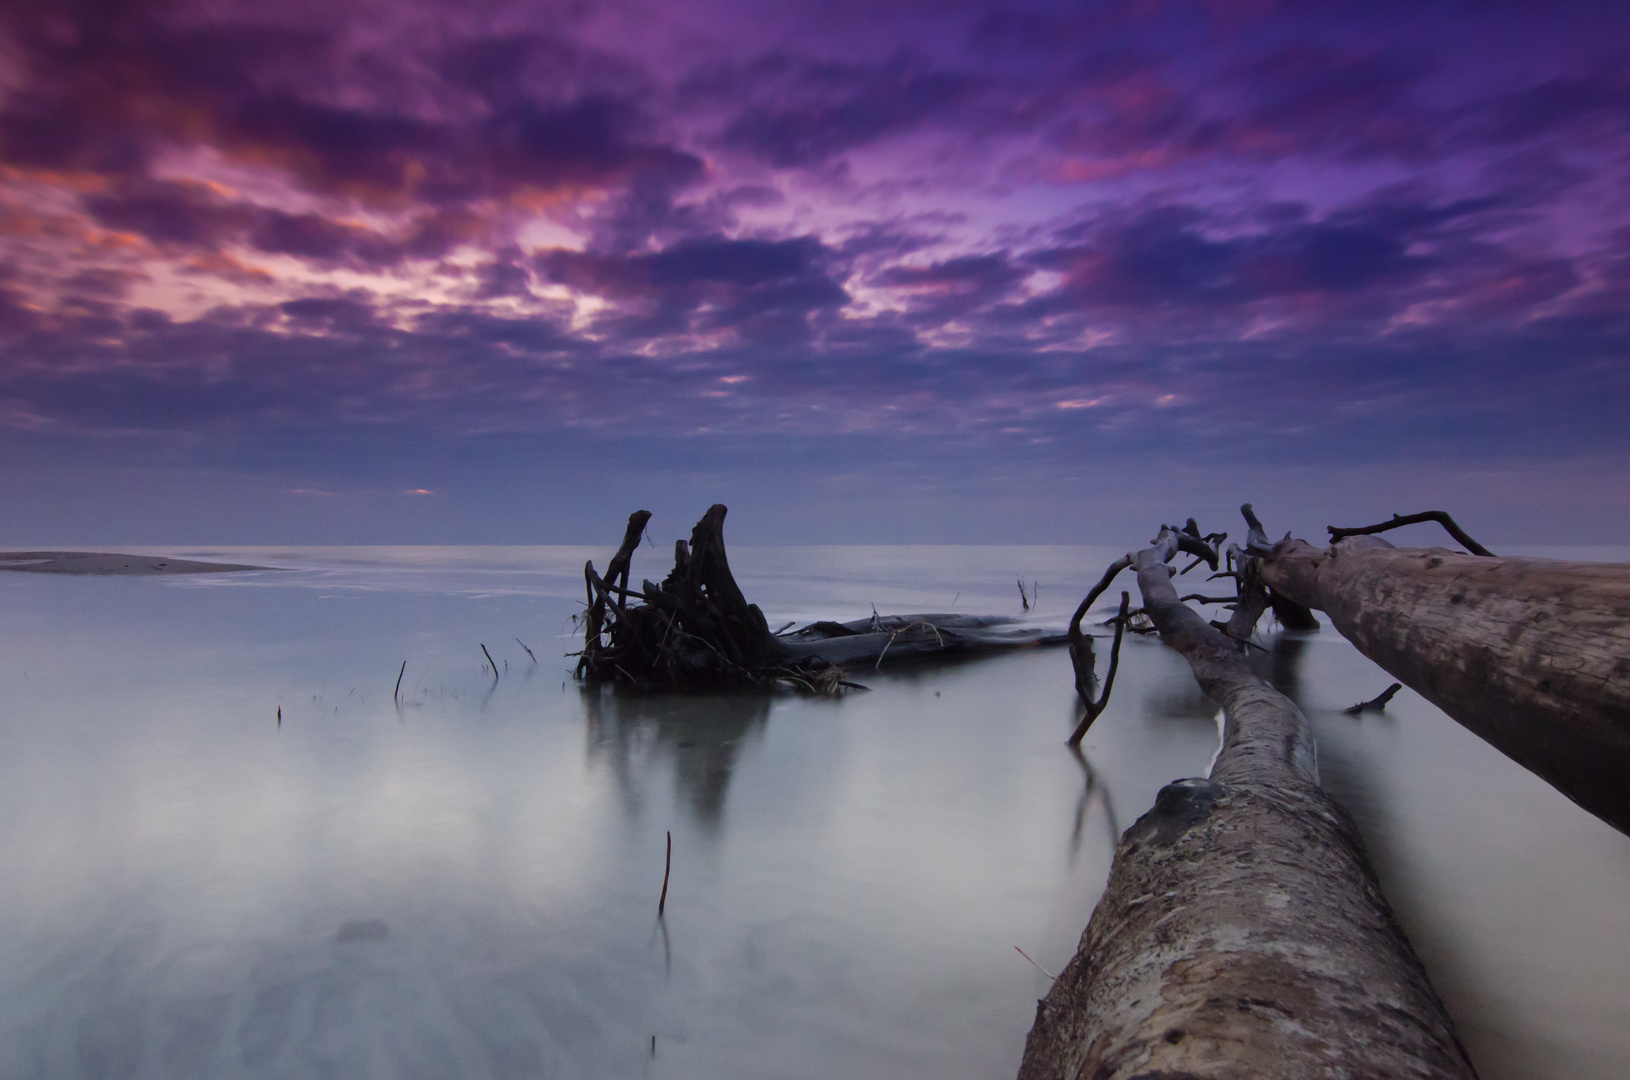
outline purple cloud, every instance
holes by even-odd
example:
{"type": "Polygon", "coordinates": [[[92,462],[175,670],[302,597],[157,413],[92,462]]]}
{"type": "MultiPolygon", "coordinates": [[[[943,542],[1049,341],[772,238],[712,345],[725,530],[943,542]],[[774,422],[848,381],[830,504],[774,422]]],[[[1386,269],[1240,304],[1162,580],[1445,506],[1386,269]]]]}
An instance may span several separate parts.
{"type": "Polygon", "coordinates": [[[0,17],[10,76],[0,117],[0,438],[276,439],[290,431],[416,431],[429,442],[640,432],[670,438],[913,437],[992,448],[989,461],[1243,439],[1267,453],[1311,453],[1319,432],[1391,432],[1347,443],[1378,459],[1435,453],[1630,453],[1620,418],[1629,405],[1630,211],[1621,182],[1630,147],[1625,15],[1592,7],[1532,11],[1520,5],[847,5],[732,11],[698,1],[671,5],[662,25],[618,4],[573,13],[502,1],[482,9],[417,0],[384,19],[354,7],[119,3],[11,6],[0,17]]]}
{"type": "Polygon", "coordinates": [[[610,254],[552,250],[537,257],[544,278],[617,303],[617,315],[602,320],[626,333],[653,336],[691,331],[699,333],[769,322],[768,328],[799,334],[793,325],[809,314],[844,307],[850,296],[827,273],[828,254],[819,242],[808,238],[765,240],[698,237],[649,254],[610,254]]]}

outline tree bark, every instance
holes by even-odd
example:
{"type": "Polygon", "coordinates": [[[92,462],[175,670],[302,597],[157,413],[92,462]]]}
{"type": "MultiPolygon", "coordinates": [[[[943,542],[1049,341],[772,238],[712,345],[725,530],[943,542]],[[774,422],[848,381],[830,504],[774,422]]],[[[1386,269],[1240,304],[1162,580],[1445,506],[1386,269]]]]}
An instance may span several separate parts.
{"type": "Polygon", "coordinates": [[[1483,739],[1622,832],[1630,833],[1630,565],[1465,555],[1443,549],[1397,548],[1375,537],[1354,536],[1322,549],[1297,540],[1280,541],[1261,561],[1263,578],[1275,592],[1326,613],[1338,631],[1365,655],[1483,739]]]}
{"type": "Polygon", "coordinates": [[[1314,743],[1297,707],[1249,670],[1239,644],[1180,603],[1166,564],[1179,546],[1173,531],[1164,530],[1154,546],[1132,556],[1146,610],[1165,640],[1187,659],[1199,684],[1226,713],[1223,747],[1208,779],[1179,780],[1160,791],[1155,806],[1121,837],[1108,885],[1072,959],[1038,1009],[1019,1074],[1020,1080],[1143,1078],[1465,1078],[1475,1076],[1444,1009],[1382,895],[1351,818],[1318,787],[1314,743]]]}

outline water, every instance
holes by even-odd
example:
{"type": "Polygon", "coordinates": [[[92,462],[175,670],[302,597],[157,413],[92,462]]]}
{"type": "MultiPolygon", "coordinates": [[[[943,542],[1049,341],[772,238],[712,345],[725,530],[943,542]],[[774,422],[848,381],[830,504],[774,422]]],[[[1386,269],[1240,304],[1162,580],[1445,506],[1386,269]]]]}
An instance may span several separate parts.
{"type": "MultiPolygon", "coordinates": [[[[943,668],[861,676],[873,689],[836,702],[787,697],[673,698],[580,693],[568,676],[583,559],[610,549],[240,549],[166,553],[292,567],[283,573],[134,580],[0,574],[0,1077],[1011,1077],[1047,978],[1014,949],[1054,972],[1068,960],[1107,875],[1115,835],[1147,808],[1165,781],[1204,772],[1217,744],[1215,716],[1175,654],[1150,641],[1128,642],[1114,699],[1077,759],[1061,745],[1076,719],[1068,661],[1061,651],[1031,651],[943,668]],[[655,915],[669,831],[675,854],[665,920],[655,915]],[[500,665],[496,682],[484,669],[483,642],[500,665]],[[405,658],[400,706],[391,696],[405,658]]],[[[1357,816],[1386,889],[1485,1077],[1621,1078],[1630,1062],[1630,839],[1597,822],[1405,690],[1381,717],[1338,714],[1391,680],[1329,631],[1277,645],[1262,669],[1300,700],[1317,729],[1325,785],[1357,816]]],[[[927,610],[1018,613],[1017,576],[1041,582],[1037,620],[1058,625],[1115,552],[1105,548],[937,548],[733,549],[739,578],[775,626],[787,620],[927,610]]],[[[661,577],[661,554],[646,553],[633,574],[661,577]]]]}

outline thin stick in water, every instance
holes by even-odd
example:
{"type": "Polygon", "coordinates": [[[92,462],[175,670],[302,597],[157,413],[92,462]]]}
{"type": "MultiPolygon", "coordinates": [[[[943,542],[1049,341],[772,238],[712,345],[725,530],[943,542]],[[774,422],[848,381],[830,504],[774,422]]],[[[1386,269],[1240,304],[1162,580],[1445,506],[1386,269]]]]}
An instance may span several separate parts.
{"type": "Polygon", "coordinates": [[[532,650],[528,647],[517,637],[515,639],[531,659],[535,666],[538,662],[532,650]]]}
{"type": "Polygon", "coordinates": [[[393,702],[399,703],[399,695],[400,687],[405,671],[405,666],[406,662],[404,658],[401,666],[393,695],[393,702]]]}
{"type": "Polygon", "coordinates": [[[491,666],[494,676],[496,682],[499,676],[497,663],[492,658],[485,645],[478,643],[491,666]]]}
{"type": "Polygon", "coordinates": [[[1031,958],[1019,947],[1015,944],[1014,948],[1023,957],[1051,980],[1056,981],[1057,977],[1047,972],[1031,958]]]}
{"type": "Polygon", "coordinates": [[[666,897],[671,869],[672,843],[671,831],[667,831],[667,849],[664,878],[658,908],[659,920],[664,914],[666,897]]]}

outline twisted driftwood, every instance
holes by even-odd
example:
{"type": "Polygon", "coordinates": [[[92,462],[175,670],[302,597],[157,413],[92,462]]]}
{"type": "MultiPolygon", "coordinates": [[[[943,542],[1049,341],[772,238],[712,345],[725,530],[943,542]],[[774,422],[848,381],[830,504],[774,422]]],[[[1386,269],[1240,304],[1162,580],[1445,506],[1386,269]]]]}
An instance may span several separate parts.
{"type": "MultiPolygon", "coordinates": [[[[1330,530],[1338,540],[1325,549],[1287,538],[1261,554],[1261,575],[1277,594],[1326,613],[1336,627],[1359,651],[1483,739],[1622,832],[1630,833],[1630,564],[1586,563],[1459,553],[1439,548],[1397,548],[1367,533],[1412,520],[1453,521],[1437,511],[1360,530],[1330,530]]],[[[1455,528],[1451,530],[1470,550],[1486,552],[1455,528]]]]}
{"type": "Polygon", "coordinates": [[[992,650],[1063,642],[1063,637],[1004,617],[945,614],[879,616],[843,623],[819,620],[785,637],[772,633],[760,609],[746,600],[729,567],[721,531],[727,508],[715,503],[694,528],[689,542],[676,542],[674,568],[659,585],[645,579],[638,590],[628,588],[630,564],[651,514],[642,510],[631,514],[623,541],[601,578],[590,561],[585,567],[587,602],[583,617],[584,641],[576,671],[578,678],[588,683],[613,682],[648,689],[702,689],[788,686],[813,693],[833,693],[855,685],[844,675],[847,667],[915,659],[961,657],[992,650]]]}
{"type": "Polygon", "coordinates": [[[1166,562],[1187,544],[1175,530],[1164,529],[1151,547],[1130,555],[1147,612],[1164,639],[1187,659],[1202,689],[1224,709],[1224,743],[1209,778],[1180,780],[1161,790],[1154,807],[1121,837],[1108,885],[1073,958],[1039,1006],[1019,1073],[1020,1080],[1143,1078],[1467,1078],[1475,1076],[1438,997],[1383,898],[1352,819],[1318,786],[1314,744],[1298,708],[1249,669],[1241,643],[1268,601],[1250,574],[1242,571],[1234,621],[1219,630],[1180,602],[1166,562]]]}
{"type": "MultiPolygon", "coordinates": [[[[1067,634],[1077,694],[1084,707],[1083,716],[1067,743],[1078,747],[1091,725],[1107,706],[1117,669],[1123,631],[1130,626],[1136,632],[1156,632],[1152,623],[1141,629],[1132,622],[1132,616],[1148,617],[1143,608],[1128,614],[1128,594],[1123,593],[1120,611],[1112,621],[1115,632],[1109,667],[1101,693],[1095,698],[1092,692],[1096,682],[1093,640],[1083,635],[1080,624],[1092,605],[1122,570],[1132,565],[1134,556],[1129,554],[1112,563],[1074,612],[1067,634]]],[[[1256,564],[1235,544],[1226,551],[1229,569],[1212,575],[1212,579],[1227,578],[1234,580],[1237,594],[1231,597],[1190,594],[1179,599],[1226,605],[1233,612],[1226,622],[1215,621],[1210,624],[1224,635],[1249,647],[1252,632],[1265,611],[1271,608],[1286,630],[1318,630],[1318,622],[1307,609],[1263,587],[1256,564]]],[[[1220,532],[1202,536],[1192,517],[1181,530],[1162,525],[1162,532],[1171,532],[1176,549],[1196,557],[1189,569],[1204,562],[1216,569],[1219,561],[1216,548],[1229,534],[1220,532]]],[[[1266,548],[1267,538],[1249,503],[1241,508],[1248,527],[1248,546],[1266,548]]]]}

